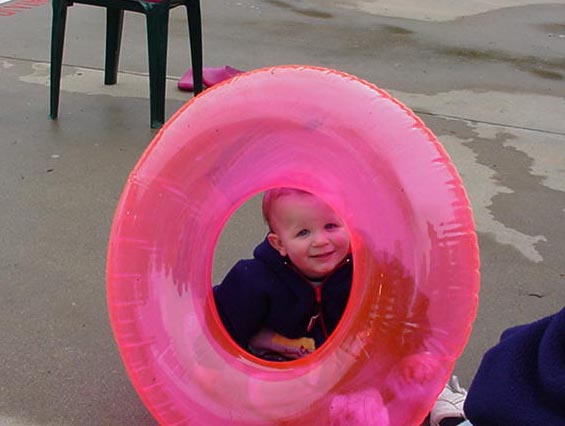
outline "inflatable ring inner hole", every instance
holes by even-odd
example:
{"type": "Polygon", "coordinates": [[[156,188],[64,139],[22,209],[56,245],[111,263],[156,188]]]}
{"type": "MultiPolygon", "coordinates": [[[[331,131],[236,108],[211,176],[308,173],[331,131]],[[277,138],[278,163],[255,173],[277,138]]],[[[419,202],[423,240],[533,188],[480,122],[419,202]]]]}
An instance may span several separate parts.
{"type": "MultiPolygon", "coordinates": [[[[269,228],[262,215],[262,201],[265,191],[261,191],[240,202],[228,216],[221,230],[214,249],[211,282],[213,287],[220,284],[232,267],[240,260],[253,258],[254,249],[265,239],[269,232],[269,228]]],[[[241,348],[233,339],[220,318],[217,306],[212,297],[212,311],[223,338],[231,343],[230,351],[236,356],[241,356],[259,365],[267,365],[276,368],[285,369],[287,363],[299,363],[303,365],[314,362],[321,353],[322,348],[329,346],[335,335],[335,330],[339,329],[345,321],[351,298],[349,298],[345,309],[335,329],[330,332],[328,337],[322,346],[318,347],[312,352],[298,359],[272,360],[258,356],[247,349],[241,348]]],[[[309,193],[329,205],[330,201],[326,200],[322,197],[312,194],[311,190],[300,189],[293,186],[285,186],[285,187],[309,193]]],[[[350,234],[344,219],[338,216],[344,225],[349,238],[350,234]]]]}

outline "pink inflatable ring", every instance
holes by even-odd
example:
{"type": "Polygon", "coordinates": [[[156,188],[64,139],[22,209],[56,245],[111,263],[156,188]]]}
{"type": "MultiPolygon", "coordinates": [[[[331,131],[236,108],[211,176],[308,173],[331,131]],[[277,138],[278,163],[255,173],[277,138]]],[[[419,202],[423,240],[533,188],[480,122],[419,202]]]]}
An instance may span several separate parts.
{"type": "Polygon", "coordinates": [[[477,241],[470,206],[457,172],[437,139],[409,109],[373,85],[341,72],[313,67],[285,66],[248,72],[218,85],[187,103],[160,131],[130,175],[115,214],[109,245],[107,276],[109,310],[116,341],[131,380],[148,409],[162,425],[258,425],[418,425],[428,413],[468,339],[477,308],[479,282],[477,241]],[[211,276],[214,250],[224,225],[238,207],[255,194],[279,185],[305,189],[323,198],[338,212],[351,232],[354,269],[352,291],[344,316],[330,339],[312,355],[297,361],[277,363],[257,359],[237,346],[223,328],[213,303],[211,276]]]}

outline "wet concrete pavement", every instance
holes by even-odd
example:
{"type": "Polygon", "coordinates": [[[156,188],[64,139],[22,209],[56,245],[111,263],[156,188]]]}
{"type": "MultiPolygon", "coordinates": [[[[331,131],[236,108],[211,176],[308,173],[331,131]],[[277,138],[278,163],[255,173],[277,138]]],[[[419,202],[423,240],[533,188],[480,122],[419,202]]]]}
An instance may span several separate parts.
{"type": "MultiPolygon", "coordinates": [[[[552,314],[565,304],[565,0],[546,5],[539,1],[455,2],[393,1],[205,0],[203,4],[205,64],[211,66],[229,65],[245,70],[278,64],[299,63],[341,69],[379,85],[417,112],[445,146],[463,178],[473,205],[480,243],[482,283],[480,308],[471,339],[455,370],[464,385],[468,385],[485,350],[496,342],[503,328],[552,314]]],[[[103,86],[104,13],[97,8],[78,5],[69,11],[59,121],[48,120],[48,94],[50,6],[39,4],[8,16],[0,15],[0,218],[2,227],[0,251],[0,426],[155,425],[127,379],[113,340],[105,307],[105,253],[112,215],[129,171],[156,133],[149,128],[145,24],[142,16],[126,15],[118,86],[103,86]]],[[[264,232],[254,200],[235,214],[217,251],[216,280],[235,259],[247,255],[264,232]]],[[[189,66],[185,14],[175,9],[171,19],[167,113],[168,117],[191,96],[176,89],[176,81],[189,66]]]]}

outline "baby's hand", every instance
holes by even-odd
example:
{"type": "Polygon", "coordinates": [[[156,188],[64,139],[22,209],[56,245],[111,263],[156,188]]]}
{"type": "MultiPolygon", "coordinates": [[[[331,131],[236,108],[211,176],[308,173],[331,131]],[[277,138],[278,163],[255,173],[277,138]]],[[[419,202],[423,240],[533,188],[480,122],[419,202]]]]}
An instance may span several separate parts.
{"type": "Polygon", "coordinates": [[[405,381],[411,382],[415,381],[421,384],[430,380],[433,378],[437,371],[439,366],[439,359],[435,356],[428,352],[423,352],[407,356],[400,361],[400,369],[402,377],[405,381]]]}
{"type": "Polygon", "coordinates": [[[287,358],[292,360],[301,358],[311,353],[316,349],[314,340],[312,338],[304,337],[295,339],[291,339],[267,329],[262,329],[250,340],[249,344],[255,354],[265,351],[277,353],[287,358]]]}
{"type": "Polygon", "coordinates": [[[290,358],[294,359],[298,359],[303,357],[311,353],[315,350],[315,341],[311,338],[305,337],[294,339],[290,339],[276,333],[273,333],[272,341],[276,346],[280,348],[279,351],[290,358]]]}

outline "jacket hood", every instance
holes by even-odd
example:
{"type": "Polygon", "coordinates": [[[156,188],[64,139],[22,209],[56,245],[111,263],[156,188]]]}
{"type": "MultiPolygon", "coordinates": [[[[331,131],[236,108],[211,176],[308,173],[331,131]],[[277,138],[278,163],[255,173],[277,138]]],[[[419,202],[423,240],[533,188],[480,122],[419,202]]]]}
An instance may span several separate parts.
{"type": "Polygon", "coordinates": [[[280,255],[278,251],[272,247],[266,237],[263,242],[258,245],[255,249],[253,253],[254,258],[263,262],[272,267],[277,268],[284,268],[287,262],[287,258],[280,255]]]}

